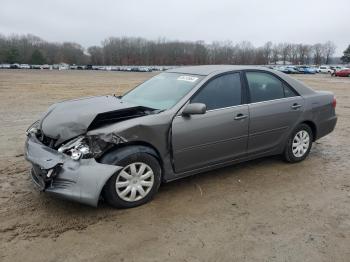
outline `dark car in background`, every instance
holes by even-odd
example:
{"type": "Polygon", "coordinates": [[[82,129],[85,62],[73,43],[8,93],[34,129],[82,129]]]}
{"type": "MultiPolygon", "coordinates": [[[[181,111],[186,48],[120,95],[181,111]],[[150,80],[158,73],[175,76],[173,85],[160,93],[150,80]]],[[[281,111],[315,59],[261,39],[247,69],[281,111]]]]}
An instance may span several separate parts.
{"type": "Polygon", "coordinates": [[[21,66],[17,63],[12,64],[10,65],[10,69],[19,69],[20,67],[21,66]]]}
{"type": "Polygon", "coordinates": [[[336,101],[333,93],[322,91],[315,91],[296,80],[280,72],[259,67],[218,65],[186,67],[173,69],[155,76],[120,97],[112,96],[91,97],[67,101],[52,105],[44,115],[27,130],[27,138],[25,146],[25,157],[32,165],[31,175],[34,183],[43,191],[83,203],[96,206],[100,197],[115,207],[134,207],[145,203],[153,197],[162,182],[166,182],[240,162],[271,155],[283,155],[286,161],[292,163],[300,162],[308,156],[313,142],[333,131],[337,121],[335,111],[336,101]]]}

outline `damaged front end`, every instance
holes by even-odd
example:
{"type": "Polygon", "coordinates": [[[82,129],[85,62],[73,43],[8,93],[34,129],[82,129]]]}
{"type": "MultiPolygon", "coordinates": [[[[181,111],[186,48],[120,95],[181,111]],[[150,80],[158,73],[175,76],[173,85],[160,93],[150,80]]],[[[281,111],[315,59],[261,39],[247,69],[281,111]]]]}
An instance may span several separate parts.
{"type": "Polygon", "coordinates": [[[27,131],[27,138],[25,146],[25,156],[28,161],[32,163],[31,177],[35,185],[42,191],[48,192],[67,199],[94,206],[98,206],[97,205],[102,188],[108,179],[122,167],[103,164],[97,162],[94,157],[98,156],[111,145],[98,138],[90,137],[80,136],[62,145],[57,149],[49,145],[44,144],[47,142],[43,137],[37,125],[32,125],[27,131]]]}
{"type": "Polygon", "coordinates": [[[58,195],[65,198],[90,205],[96,206],[102,189],[108,179],[123,167],[99,163],[100,158],[112,148],[129,141],[122,137],[115,129],[117,124],[122,130],[123,124],[141,117],[146,117],[152,114],[156,114],[158,111],[150,108],[132,105],[113,96],[101,96],[62,102],[51,106],[41,119],[30,126],[26,133],[25,155],[27,160],[32,163],[31,177],[34,183],[40,190],[58,195]]]}

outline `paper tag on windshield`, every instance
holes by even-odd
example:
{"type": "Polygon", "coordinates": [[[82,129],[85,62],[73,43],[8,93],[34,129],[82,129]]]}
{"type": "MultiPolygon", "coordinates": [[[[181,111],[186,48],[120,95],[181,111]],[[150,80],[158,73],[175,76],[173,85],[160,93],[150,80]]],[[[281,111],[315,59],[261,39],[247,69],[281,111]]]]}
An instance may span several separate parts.
{"type": "Polygon", "coordinates": [[[195,82],[198,78],[199,77],[187,76],[179,76],[177,79],[177,80],[191,82],[195,82]]]}

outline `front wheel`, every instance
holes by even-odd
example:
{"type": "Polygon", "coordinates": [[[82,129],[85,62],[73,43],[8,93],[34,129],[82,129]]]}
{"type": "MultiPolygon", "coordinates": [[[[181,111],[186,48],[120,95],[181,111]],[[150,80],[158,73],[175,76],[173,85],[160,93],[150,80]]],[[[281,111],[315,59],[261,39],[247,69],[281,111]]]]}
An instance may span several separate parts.
{"type": "Polygon", "coordinates": [[[311,128],[307,125],[305,124],[301,124],[296,128],[288,139],[284,154],[284,157],[287,162],[294,163],[302,161],[307,157],[312,147],[313,135],[311,128]]]}
{"type": "Polygon", "coordinates": [[[157,192],[161,182],[161,169],[158,161],[152,156],[146,153],[135,153],[124,158],[113,164],[124,167],[111,177],[106,184],[104,190],[104,197],[109,204],[118,208],[132,208],[144,204],[152,199],[152,198],[157,192]]]}

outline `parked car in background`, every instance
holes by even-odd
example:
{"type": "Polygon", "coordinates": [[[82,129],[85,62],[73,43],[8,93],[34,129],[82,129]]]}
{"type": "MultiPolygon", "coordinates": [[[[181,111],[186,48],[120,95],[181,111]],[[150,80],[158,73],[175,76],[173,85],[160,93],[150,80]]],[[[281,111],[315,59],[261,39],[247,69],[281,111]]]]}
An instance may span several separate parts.
{"type": "Polygon", "coordinates": [[[106,70],[106,66],[97,66],[97,70],[106,70]]]}
{"type": "Polygon", "coordinates": [[[20,64],[19,67],[21,69],[30,69],[30,66],[27,64],[20,64]]]}
{"type": "Polygon", "coordinates": [[[297,74],[300,72],[293,66],[278,66],[280,67],[276,67],[275,69],[281,72],[288,74],[297,74]]]}
{"type": "Polygon", "coordinates": [[[31,65],[31,67],[30,65],[31,69],[42,69],[42,66],[40,65],[31,65]]]}
{"type": "Polygon", "coordinates": [[[335,73],[342,70],[349,69],[349,68],[342,66],[331,66],[332,71],[331,76],[335,76],[335,73]]]}
{"type": "Polygon", "coordinates": [[[340,71],[338,70],[344,69],[344,67],[339,65],[337,66],[330,66],[331,69],[335,71],[340,71]]]}
{"type": "Polygon", "coordinates": [[[316,69],[308,66],[301,66],[297,67],[297,69],[300,73],[305,74],[316,74],[316,69]]]}
{"type": "Polygon", "coordinates": [[[52,66],[47,64],[45,64],[41,66],[41,69],[48,69],[52,70],[52,66]]]}
{"type": "Polygon", "coordinates": [[[273,70],[276,70],[284,73],[288,73],[288,71],[286,67],[282,66],[277,66],[273,68],[275,69],[273,70]]]}
{"type": "Polygon", "coordinates": [[[344,77],[350,77],[350,69],[341,69],[343,70],[336,71],[334,74],[335,76],[344,77]]]}
{"type": "Polygon", "coordinates": [[[12,69],[19,69],[20,67],[21,66],[17,63],[13,63],[15,64],[11,64],[10,67],[12,69]]]}
{"type": "Polygon", "coordinates": [[[68,70],[69,69],[69,65],[64,63],[62,63],[58,65],[58,70],[68,70]]]}
{"type": "Polygon", "coordinates": [[[61,102],[51,106],[42,118],[29,127],[25,147],[25,157],[32,165],[31,175],[35,185],[45,192],[90,205],[96,206],[101,195],[112,206],[125,208],[139,206],[151,200],[162,182],[168,182],[184,177],[240,162],[272,155],[283,155],[286,161],[293,163],[302,161],[308,156],[313,142],[333,131],[337,121],[335,112],[336,100],[331,92],[315,91],[285,74],[261,67],[213,65],[176,68],[155,76],[120,97],[110,96],[92,97],[61,102]]]}
{"type": "Polygon", "coordinates": [[[0,68],[5,69],[10,69],[11,67],[11,65],[9,64],[2,64],[1,63],[0,68]]]}
{"type": "Polygon", "coordinates": [[[317,70],[318,73],[332,73],[332,68],[331,70],[330,66],[319,66],[317,70]]]}
{"type": "Polygon", "coordinates": [[[144,72],[152,72],[152,68],[148,67],[141,67],[137,69],[139,70],[137,71],[144,72]]]}
{"type": "Polygon", "coordinates": [[[297,67],[295,66],[287,66],[287,70],[289,70],[289,74],[296,74],[300,73],[297,67]]]}
{"type": "Polygon", "coordinates": [[[111,71],[120,71],[120,67],[118,66],[112,66],[111,71]]]}

